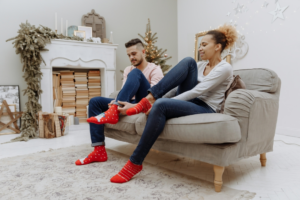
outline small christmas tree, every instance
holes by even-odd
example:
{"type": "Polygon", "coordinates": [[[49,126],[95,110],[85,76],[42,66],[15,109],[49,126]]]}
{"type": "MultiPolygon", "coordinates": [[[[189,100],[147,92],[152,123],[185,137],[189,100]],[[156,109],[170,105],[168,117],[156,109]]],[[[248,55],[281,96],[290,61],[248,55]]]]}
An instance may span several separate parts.
{"type": "Polygon", "coordinates": [[[162,70],[165,75],[167,72],[171,67],[171,65],[167,65],[166,62],[168,60],[173,57],[168,57],[168,55],[164,53],[168,50],[166,50],[158,49],[157,46],[153,45],[157,42],[158,37],[156,37],[157,33],[152,34],[151,28],[150,25],[150,19],[148,19],[148,23],[146,27],[146,31],[145,36],[144,38],[141,34],[138,34],[139,36],[143,38],[146,52],[146,60],[149,62],[157,64],[155,65],[160,65],[162,70]]]}

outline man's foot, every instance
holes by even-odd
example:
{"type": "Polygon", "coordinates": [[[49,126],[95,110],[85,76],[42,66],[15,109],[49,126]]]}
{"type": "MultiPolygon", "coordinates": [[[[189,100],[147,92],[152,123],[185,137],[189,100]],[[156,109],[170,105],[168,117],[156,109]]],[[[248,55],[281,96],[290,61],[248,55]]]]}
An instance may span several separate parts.
{"type": "Polygon", "coordinates": [[[120,172],[111,178],[110,181],[114,183],[123,183],[127,182],[132,179],[132,177],[141,171],[143,167],[141,166],[143,165],[136,165],[134,164],[129,160],[125,165],[120,172]]]}
{"type": "Polygon", "coordinates": [[[119,120],[119,116],[118,105],[113,104],[106,112],[99,114],[100,115],[93,117],[89,117],[91,118],[87,119],[87,122],[97,124],[103,124],[107,123],[112,124],[116,124],[119,120]]]}
{"type": "Polygon", "coordinates": [[[126,114],[130,116],[131,115],[133,115],[141,113],[141,112],[146,113],[152,106],[148,99],[147,98],[143,98],[137,105],[133,107],[128,109],[126,112],[126,114]]]}
{"type": "Polygon", "coordinates": [[[105,146],[95,146],[94,149],[94,151],[89,154],[86,158],[80,159],[75,162],[76,165],[84,165],[88,164],[92,162],[103,162],[107,161],[107,154],[105,148],[105,146]]]}

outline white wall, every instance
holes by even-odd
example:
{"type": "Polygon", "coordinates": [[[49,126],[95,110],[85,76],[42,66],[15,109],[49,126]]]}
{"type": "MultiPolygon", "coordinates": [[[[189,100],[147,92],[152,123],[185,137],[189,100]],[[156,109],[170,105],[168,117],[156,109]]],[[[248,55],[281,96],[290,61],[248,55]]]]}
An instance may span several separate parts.
{"type": "MultiPolygon", "coordinates": [[[[113,31],[114,42],[119,45],[117,52],[117,89],[121,88],[121,73],[118,71],[130,65],[124,44],[131,39],[135,38],[139,38],[138,33],[144,35],[149,17],[151,21],[152,32],[157,32],[158,39],[157,46],[167,50],[168,55],[174,57],[167,62],[174,66],[177,62],[178,58],[177,39],[177,1],[173,0],[114,0],[34,0],[0,0],[0,22],[1,26],[0,37],[0,85],[19,85],[21,90],[26,89],[26,84],[23,78],[22,66],[19,56],[15,54],[15,50],[10,42],[4,41],[15,36],[16,36],[20,24],[27,20],[33,25],[37,26],[40,24],[48,27],[54,29],[54,13],[58,12],[58,29],[60,29],[60,18],[67,19],[70,25],[81,25],[81,17],[93,9],[100,15],[105,17],[106,23],[106,33],[108,39],[110,35],[110,31],[113,31]]],[[[24,110],[25,102],[27,101],[27,97],[21,94],[21,109],[24,110]]]]}
{"type": "Polygon", "coordinates": [[[272,23],[273,16],[269,12],[275,10],[275,0],[266,1],[270,4],[266,8],[262,7],[264,1],[260,0],[234,0],[221,0],[217,1],[207,0],[178,0],[178,56],[179,60],[187,56],[193,56],[194,40],[194,36],[197,32],[207,30],[211,27],[215,28],[222,24],[231,20],[236,21],[238,30],[246,36],[246,40],[249,45],[249,51],[246,57],[239,61],[233,63],[234,69],[253,68],[269,68],[275,71],[282,80],[279,114],[276,133],[300,137],[300,108],[299,104],[300,100],[299,80],[300,70],[299,64],[300,50],[299,46],[300,44],[300,30],[299,26],[300,18],[300,1],[296,0],[291,0],[279,1],[281,7],[285,6],[289,6],[284,13],[286,20],[278,19],[272,23]],[[235,15],[234,9],[238,3],[248,8],[248,12],[240,13],[235,15]],[[232,13],[227,17],[228,12],[232,13]]]}

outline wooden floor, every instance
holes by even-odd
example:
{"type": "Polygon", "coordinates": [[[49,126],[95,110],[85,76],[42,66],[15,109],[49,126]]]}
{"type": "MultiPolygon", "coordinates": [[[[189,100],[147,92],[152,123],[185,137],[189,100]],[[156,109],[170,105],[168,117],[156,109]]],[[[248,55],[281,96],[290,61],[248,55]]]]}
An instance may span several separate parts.
{"type": "MultiPolygon", "coordinates": [[[[255,199],[267,200],[300,200],[300,138],[279,135],[275,135],[274,152],[267,153],[267,162],[266,167],[261,167],[259,156],[257,156],[242,160],[226,168],[223,177],[224,185],[235,189],[251,191],[257,194],[255,199]]],[[[1,143],[9,141],[18,135],[5,135],[0,137],[0,159],[3,158],[33,153],[45,150],[62,148],[90,143],[89,129],[87,124],[75,126],[70,127],[69,134],[63,137],[52,139],[33,139],[27,142],[18,142],[3,144],[1,143]]],[[[199,178],[200,179],[213,182],[213,169],[212,165],[198,161],[161,152],[152,149],[146,159],[146,161],[158,166],[199,178]]],[[[106,138],[107,148],[127,154],[129,158],[135,147],[134,145],[106,138]]]]}

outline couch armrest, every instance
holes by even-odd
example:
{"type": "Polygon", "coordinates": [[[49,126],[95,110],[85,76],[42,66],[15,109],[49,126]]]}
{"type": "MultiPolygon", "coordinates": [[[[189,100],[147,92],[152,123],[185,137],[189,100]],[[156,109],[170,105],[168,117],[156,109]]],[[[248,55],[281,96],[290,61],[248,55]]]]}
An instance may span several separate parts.
{"type": "Polygon", "coordinates": [[[117,91],[116,91],[110,94],[109,97],[110,98],[114,98],[115,99],[120,91],[121,90],[117,91]]]}
{"type": "Polygon", "coordinates": [[[275,133],[278,113],[279,103],[279,97],[276,93],[271,93],[261,92],[253,90],[240,89],[231,93],[227,98],[225,104],[224,110],[224,114],[232,116],[238,119],[241,129],[242,137],[242,141],[247,141],[247,146],[251,146],[263,142],[268,142],[271,140],[273,141],[275,133]]]}

